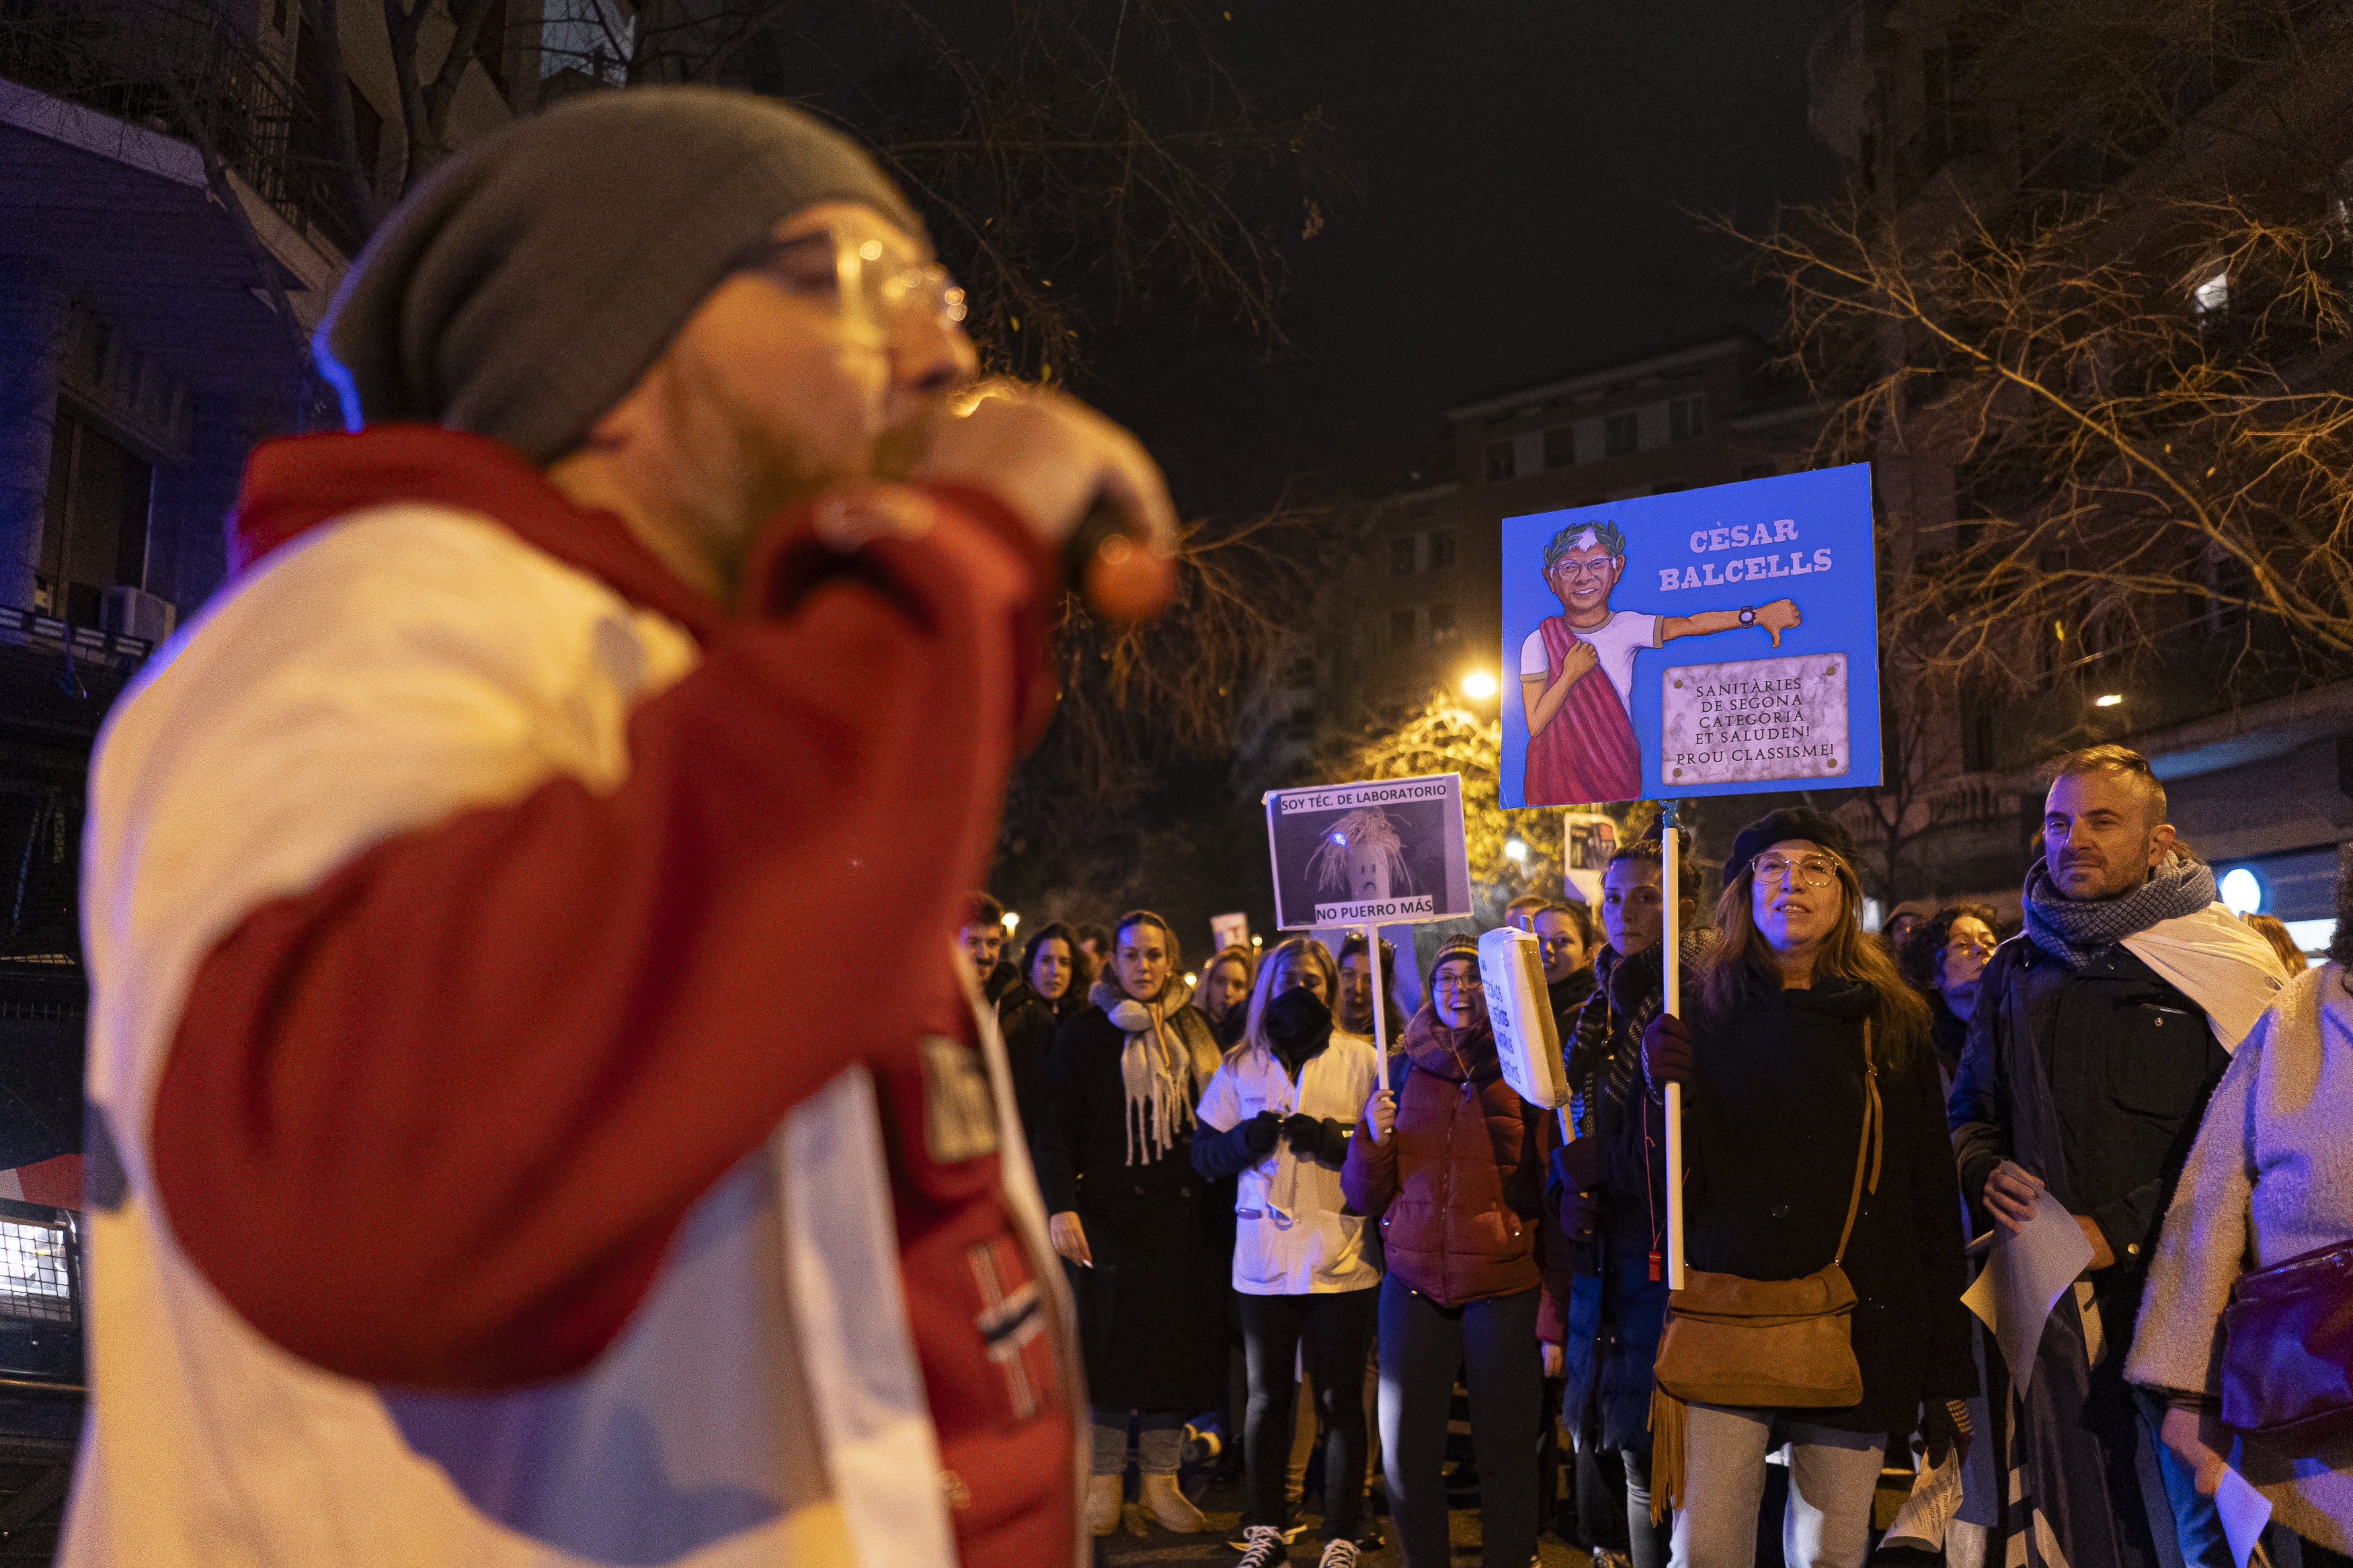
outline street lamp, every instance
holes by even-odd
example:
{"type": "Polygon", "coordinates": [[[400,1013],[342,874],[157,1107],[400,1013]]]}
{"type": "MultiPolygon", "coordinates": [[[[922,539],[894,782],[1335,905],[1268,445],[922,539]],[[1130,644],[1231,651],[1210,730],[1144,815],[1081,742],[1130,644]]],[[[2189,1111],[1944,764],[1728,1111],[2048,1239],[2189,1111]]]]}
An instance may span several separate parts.
{"type": "Polygon", "coordinates": [[[1465,694],[1474,700],[1482,701],[1494,698],[1499,689],[1494,675],[1483,669],[1472,671],[1462,679],[1461,687],[1465,694]]]}
{"type": "Polygon", "coordinates": [[[1507,840],[1504,851],[1507,858],[1517,864],[1523,864],[1527,860],[1528,847],[1525,841],[1515,837],[1507,840]]]}
{"type": "Polygon", "coordinates": [[[1003,917],[1003,923],[1009,932],[1013,931],[1020,924],[1021,916],[1016,911],[1007,910],[1003,917]]]}
{"type": "Polygon", "coordinates": [[[2125,700],[2121,693],[2104,694],[2095,699],[2095,706],[2101,708],[2110,708],[2120,705],[2125,700]]]}

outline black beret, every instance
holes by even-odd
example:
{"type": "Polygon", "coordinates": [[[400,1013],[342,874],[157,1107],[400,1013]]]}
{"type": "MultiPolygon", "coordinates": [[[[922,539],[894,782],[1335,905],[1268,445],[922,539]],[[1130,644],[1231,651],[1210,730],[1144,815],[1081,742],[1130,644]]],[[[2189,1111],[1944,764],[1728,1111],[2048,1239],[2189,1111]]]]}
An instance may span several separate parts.
{"type": "Polygon", "coordinates": [[[1778,843],[1792,839],[1810,841],[1852,864],[1854,858],[1852,837],[1835,818],[1808,808],[1786,808],[1771,813],[1743,829],[1736,837],[1724,870],[1724,885],[1729,889],[1756,856],[1778,843]]]}

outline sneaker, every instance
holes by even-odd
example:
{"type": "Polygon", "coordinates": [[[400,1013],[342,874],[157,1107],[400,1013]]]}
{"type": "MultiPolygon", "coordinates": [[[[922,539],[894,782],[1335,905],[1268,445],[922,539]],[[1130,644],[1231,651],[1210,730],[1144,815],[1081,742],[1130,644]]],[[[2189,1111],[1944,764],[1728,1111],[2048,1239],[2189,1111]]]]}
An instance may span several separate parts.
{"type": "Polygon", "coordinates": [[[1317,1568],[1359,1568],[1359,1549],[1354,1542],[1343,1539],[1336,1539],[1326,1542],[1317,1568]]]}
{"type": "Polygon", "coordinates": [[[1244,1528],[1241,1546],[1242,1555],[1235,1568],[1271,1568],[1288,1562],[1288,1549],[1282,1531],[1273,1526],[1254,1525],[1244,1528]]]}
{"type": "MultiPolygon", "coordinates": [[[[1282,1540],[1286,1543],[1295,1542],[1307,1526],[1295,1507],[1286,1511],[1285,1523],[1279,1531],[1282,1540]]],[[[1249,1531],[1251,1527],[1238,1527],[1238,1535],[1228,1542],[1229,1547],[1237,1552],[1247,1551],[1249,1531]]]]}

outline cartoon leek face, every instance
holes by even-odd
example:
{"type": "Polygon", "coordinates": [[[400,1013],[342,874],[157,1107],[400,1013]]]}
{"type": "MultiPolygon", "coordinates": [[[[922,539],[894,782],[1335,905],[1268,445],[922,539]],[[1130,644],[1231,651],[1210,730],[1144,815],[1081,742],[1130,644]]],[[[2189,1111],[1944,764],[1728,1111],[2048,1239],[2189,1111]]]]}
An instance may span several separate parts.
{"type": "Polygon", "coordinates": [[[1412,892],[1412,880],[1402,858],[1402,843],[1386,812],[1377,806],[1354,810],[1328,829],[1308,866],[1321,891],[1341,891],[1348,902],[1377,900],[1412,892]]]}

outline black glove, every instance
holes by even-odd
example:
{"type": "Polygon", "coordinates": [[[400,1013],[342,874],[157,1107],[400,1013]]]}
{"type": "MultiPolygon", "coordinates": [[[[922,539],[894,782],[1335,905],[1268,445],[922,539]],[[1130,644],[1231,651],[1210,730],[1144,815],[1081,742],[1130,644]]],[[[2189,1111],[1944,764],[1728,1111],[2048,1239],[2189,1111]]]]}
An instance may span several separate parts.
{"type": "Polygon", "coordinates": [[[1920,1428],[1924,1441],[1926,1464],[1931,1468],[1943,1462],[1946,1456],[1957,1447],[1966,1454],[1971,1434],[1966,1405],[1959,1401],[1926,1401],[1923,1405],[1920,1428]]]}
{"type": "Polygon", "coordinates": [[[1324,1128],[1323,1120],[1304,1113],[1295,1113],[1282,1121],[1281,1130],[1294,1153],[1303,1159],[1314,1159],[1324,1147],[1324,1128]]]}
{"type": "Polygon", "coordinates": [[[1599,1157],[1598,1140],[1579,1139],[1554,1151],[1550,1158],[1551,1181],[1558,1187],[1560,1220],[1565,1232],[1575,1241],[1588,1242],[1594,1239],[1602,1211],[1601,1194],[1594,1189],[1599,1157]]]}
{"type": "Polygon", "coordinates": [[[1641,1063],[1646,1082],[1652,1098],[1663,1099],[1665,1087],[1670,1082],[1688,1084],[1691,1080],[1693,1061],[1690,1036],[1678,1016],[1662,1013],[1647,1026],[1642,1038],[1641,1063]]]}
{"type": "Polygon", "coordinates": [[[1282,1119],[1271,1111],[1263,1111],[1241,1124],[1244,1143],[1253,1154],[1263,1155],[1272,1151],[1283,1126],[1282,1119]]]}

